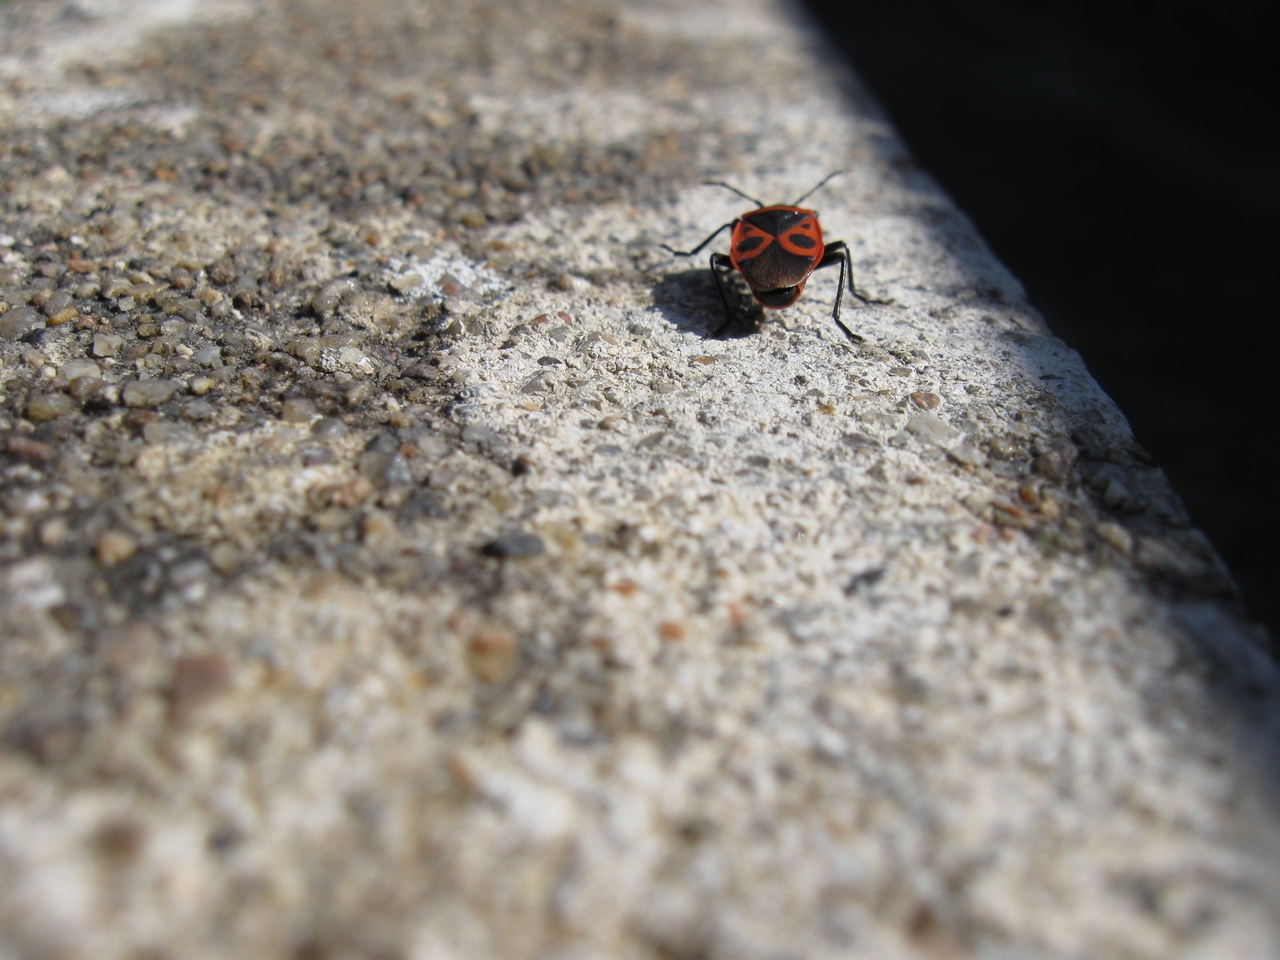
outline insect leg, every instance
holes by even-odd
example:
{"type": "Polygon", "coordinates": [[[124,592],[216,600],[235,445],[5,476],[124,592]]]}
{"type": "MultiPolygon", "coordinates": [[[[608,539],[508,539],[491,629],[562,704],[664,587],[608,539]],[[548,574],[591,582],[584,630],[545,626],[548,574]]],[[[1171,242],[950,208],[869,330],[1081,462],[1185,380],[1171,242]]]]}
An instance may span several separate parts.
{"type": "Polygon", "coordinates": [[[839,319],[842,297],[845,286],[845,272],[848,271],[848,288],[851,296],[866,304],[888,304],[892,301],[869,298],[857,290],[854,281],[850,254],[845,241],[836,241],[827,245],[824,256],[815,269],[831,266],[839,263],[841,272],[833,316],[834,320],[851,339],[855,337],[839,319]]]}
{"type": "Polygon", "coordinates": [[[700,252],[707,246],[722,232],[735,226],[738,221],[734,221],[723,225],[716,230],[696,247],[689,251],[678,251],[665,244],[660,244],[661,247],[674,255],[683,257],[696,255],[700,252]]]}
{"type": "Polygon", "coordinates": [[[815,269],[819,269],[839,263],[840,272],[832,319],[852,343],[862,343],[863,338],[853,333],[840,319],[840,313],[845,285],[846,270],[848,271],[850,291],[852,295],[861,299],[854,288],[852,269],[847,245],[842,240],[827,245],[823,258],[815,269]]]}
{"type": "Polygon", "coordinates": [[[733,320],[733,316],[724,286],[723,270],[727,268],[732,269],[732,260],[727,254],[713,253],[710,259],[710,266],[725,313],[725,318],[721,324],[708,334],[707,338],[717,338],[733,320]]]}

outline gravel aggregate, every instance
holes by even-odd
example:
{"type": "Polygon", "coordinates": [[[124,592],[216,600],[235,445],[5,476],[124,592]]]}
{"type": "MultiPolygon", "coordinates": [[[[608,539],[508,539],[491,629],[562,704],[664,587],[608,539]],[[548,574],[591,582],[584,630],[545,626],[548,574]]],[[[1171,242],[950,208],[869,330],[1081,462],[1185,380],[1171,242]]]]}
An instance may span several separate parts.
{"type": "Polygon", "coordinates": [[[586,958],[1254,958],[1280,954],[1280,833],[1276,821],[1280,678],[1268,638],[1242,614],[1230,575],[1073,350],[1051,336],[1012,278],[788,6],[757,0],[453,0],[273,0],[244,5],[13,3],[0,7],[0,623],[0,955],[19,957],[586,958]],[[765,316],[735,287],[738,318],[719,340],[720,303],[705,266],[666,255],[740,213],[743,201],[699,182],[729,177],[749,192],[785,198],[848,166],[815,200],[830,238],[848,241],[863,302],[844,302],[852,343],[829,320],[836,277],[817,274],[797,307],[765,316]]]}

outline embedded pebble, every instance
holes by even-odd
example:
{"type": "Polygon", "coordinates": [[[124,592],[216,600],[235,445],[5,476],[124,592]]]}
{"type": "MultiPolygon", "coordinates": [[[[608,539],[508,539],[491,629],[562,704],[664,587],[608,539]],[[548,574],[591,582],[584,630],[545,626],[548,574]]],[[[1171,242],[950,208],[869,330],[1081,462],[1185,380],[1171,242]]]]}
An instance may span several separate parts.
{"type": "Polygon", "coordinates": [[[135,538],[126,532],[115,530],[108,530],[98,537],[95,547],[97,557],[102,566],[113,567],[132,557],[138,551],[138,544],[135,538]]]}
{"type": "Polygon", "coordinates": [[[48,317],[47,323],[51,327],[55,327],[63,325],[77,319],[80,315],[79,311],[74,308],[67,308],[48,317]]]}
{"type": "Polygon", "coordinates": [[[60,290],[55,292],[45,300],[41,308],[46,317],[51,318],[72,306],[73,294],[67,290],[60,290]]]}
{"type": "Polygon", "coordinates": [[[280,418],[286,422],[302,423],[309,422],[318,415],[314,402],[304,398],[291,398],[283,402],[280,418]]]}
{"type": "Polygon", "coordinates": [[[187,402],[182,408],[182,415],[185,419],[197,421],[212,419],[217,414],[217,409],[208,400],[198,399],[187,402]]]}
{"type": "Polygon", "coordinates": [[[962,434],[936,415],[927,413],[916,414],[906,425],[906,431],[923,441],[942,447],[953,445],[961,439],[962,434]]]}
{"type": "Polygon", "coordinates": [[[100,392],[105,384],[99,376],[83,376],[72,379],[68,385],[68,394],[78,403],[82,403],[100,392]]]}
{"type": "Polygon", "coordinates": [[[0,317],[0,338],[7,339],[16,339],[40,325],[41,321],[36,311],[30,307],[20,306],[9,310],[0,317]]]}
{"type": "Polygon", "coordinates": [[[191,427],[186,424],[161,420],[145,424],[143,428],[143,435],[146,443],[154,445],[160,444],[186,442],[194,439],[194,433],[191,427]]]}
{"type": "Polygon", "coordinates": [[[340,419],[333,417],[325,417],[315,422],[311,428],[311,435],[320,440],[332,440],[337,439],[345,435],[348,429],[345,423],[340,419]]]}
{"type": "Polygon", "coordinates": [[[948,451],[949,456],[959,463],[969,466],[980,466],[986,463],[986,457],[980,449],[970,443],[959,443],[948,451]]]}
{"type": "Polygon", "coordinates": [[[155,407],[168,401],[180,390],[182,385],[176,381],[152,379],[131,381],[124,386],[120,396],[128,407],[142,408],[155,407]]]}
{"type": "Polygon", "coordinates": [[[104,358],[115,357],[124,345],[124,339],[118,335],[110,334],[96,334],[93,339],[92,352],[95,357],[104,358]]]}
{"type": "Polygon", "coordinates": [[[1018,454],[1018,448],[1016,444],[1004,438],[998,437],[990,438],[987,445],[991,455],[1001,460],[1012,460],[1017,458],[1018,454]]]}
{"type": "Polygon", "coordinates": [[[358,288],[357,282],[349,278],[343,278],[326,283],[312,298],[311,305],[316,312],[322,315],[330,314],[335,310],[344,298],[354,293],[358,288]]]}
{"type": "Polygon", "coordinates": [[[66,541],[70,531],[70,527],[66,519],[62,517],[54,517],[41,524],[38,534],[41,544],[46,547],[53,548],[60,546],[66,541]]]}
{"type": "Polygon", "coordinates": [[[1112,521],[1106,521],[1096,525],[1094,530],[1098,537],[1126,556],[1131,553],[1134,543],[1132,534],[1122,526],[1112,521]]]}
{"type": "Polygon", "coordinates": [[[512,533],[502,535],[488,542],[480,550],[486,556],[501,559],[515,559],[533,557],[545,553],[545,545],[542,539],[536,535],[524,533],[512,533]]]}
{"type": "Polygon", "coordinates": [[[175,716],[183,718],[219,699],[231,691],[233,684],[231,666],[225,657],[215,652],[181,656],[175,663],[169,691],[170,708],[175,716]]]}
{"type": "Polygon", "coordinates": [[[77,405],[73,398],[61,393],[36,395],[28,403],[26,413],[28,419],[34,422],[43,422],[69,415],[77,410],[77,405]]]}
{"type": "Polygon", "coordinates": [[[91,377],[98,378],[101,374],[98,364],[87,360],[72,360],[62,364],[58,371],[58,376],[68,381],[72,381],[78,378],[91,377]]]}
{"type": "Polygon", "coordinates": [[[1069,476],[1071,464],[1060,451],[1052,450],[1039,455],[1033,462],[1033,468],[1042,475],[1056,482],[1062,482],[1069,476]]]}
{"type": "Polygon", "coordinates": [[[508,677],[516,649],[515,639],[507,629],[494,625],[487,625],[477,628],[467,640],[467,663],[475,678],[485,683],[495,684],[500,682],[508,677]]]}

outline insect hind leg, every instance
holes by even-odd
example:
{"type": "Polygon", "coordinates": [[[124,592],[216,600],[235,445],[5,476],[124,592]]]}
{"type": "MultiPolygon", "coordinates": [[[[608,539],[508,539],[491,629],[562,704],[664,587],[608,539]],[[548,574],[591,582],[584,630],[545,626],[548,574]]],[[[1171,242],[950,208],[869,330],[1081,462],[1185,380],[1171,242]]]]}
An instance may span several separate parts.
{"type": "Polygon", "coordinates": [[[850,295],[865,304],[885,304],[889,302],[869,298],[857,290],[854,281],[850,255],[847,245],[844,241],[836,241],[827,245],[822,259],[814,269],[840,265],[840,273],[832,318],[835,323],[845,334],[851,342],[862,343],[864,338],[855,334],[841,321],[840,316],[843,295],[846,285],[846,271],[848,276],[848,287],[850,295]]]}

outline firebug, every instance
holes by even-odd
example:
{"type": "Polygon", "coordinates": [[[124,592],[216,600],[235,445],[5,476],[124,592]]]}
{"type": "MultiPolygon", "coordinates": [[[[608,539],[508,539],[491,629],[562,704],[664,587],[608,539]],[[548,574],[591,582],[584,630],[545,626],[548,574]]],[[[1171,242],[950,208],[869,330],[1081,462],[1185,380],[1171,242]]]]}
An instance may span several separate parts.
{"type": "Polygon", "coordinates": [[[724,275],[730,269],[737,270],[745,279],[755,300],[767,309],[787,308],[798,301],[809,278],[815,270],[839,264],[840,274],[832,318],[852,343],[862,341],[839,318],[847,277],[850,294],[865,303],[873,303],[854,289],[849,251],[844,241],[824,242],[817,212],[798,205],[844,170],[831,174],[793,203],[768,206],[723,181],[705,181],[706,185],[721,186],[756,204],[757,208],[720,227],[691,251],[678,251],[664,244],[664,249],[677,256],[693,256],[704,250],[723,230],[731,229],[730,254],[711,253],[710,265],[725,312],[725,319],[709,336],[718,336],[733,319],[724,285],[724,275]]]}

